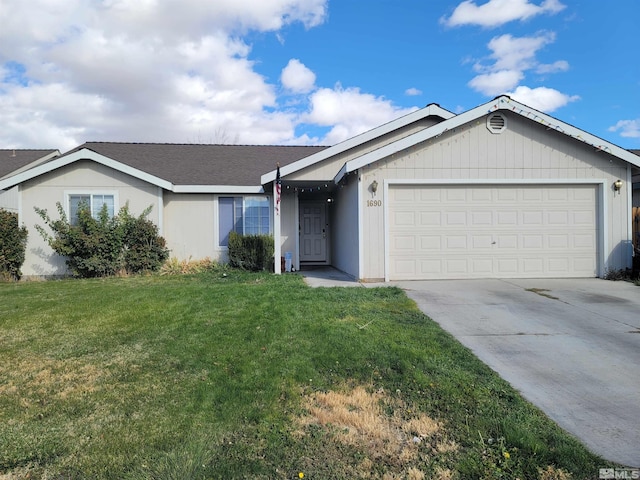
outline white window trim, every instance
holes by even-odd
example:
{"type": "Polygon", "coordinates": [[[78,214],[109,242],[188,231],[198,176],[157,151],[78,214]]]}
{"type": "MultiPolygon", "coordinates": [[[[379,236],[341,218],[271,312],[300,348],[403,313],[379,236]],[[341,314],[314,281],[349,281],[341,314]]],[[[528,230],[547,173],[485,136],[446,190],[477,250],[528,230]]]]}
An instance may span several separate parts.
{"type": "Polygon", "coordinates": [[[270,195],[246,194],[231,193],[227,194],[216,195],[214,199],[214,212],[215,217],[214,222],[214,246],[217,251],[222,252],[228,252],[228,246],[220,246],[220,218],[219,199],[232,197],[235,198],[241,197],[243,202],[243,219],[244,221],[245,201],[248,198],[265,198],[269,206],[269,234],[274,236],[274,221],[273,206],[270,195]]]}
{"type": "MultiPolygon", "coordinates": [[[[67,190],[63,191],[64,197],[62,204],[66,215],[69,221],[71,221],[70,214],[70,196],[75,195],[85,195],[90,196],[93,200],[93,196],[98,195],[106,195],[113,196],[114,200],[114,217],[118,213],[120,209],[119,202],[119,196],[117,190],[110,190],[88,189],[75,189],[73,190],[67,190]]],[[[91,210],[93,205],[90,205],[91,210]]]]}

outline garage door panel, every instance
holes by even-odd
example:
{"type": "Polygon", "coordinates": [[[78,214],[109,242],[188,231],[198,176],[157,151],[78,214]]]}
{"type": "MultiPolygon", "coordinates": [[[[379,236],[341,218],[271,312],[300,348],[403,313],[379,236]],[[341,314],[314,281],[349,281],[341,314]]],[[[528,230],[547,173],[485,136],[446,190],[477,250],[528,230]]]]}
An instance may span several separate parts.
{"type": "Polygon", "coordinates": [[[593,185],[513,186],[428,186],[392,185],[389,190],[389,279],[471,278],[582,277],[596,276],[597,271],[597,187],[593,185]]]}
{"type": "Polygon", "coordinates": [[[442,242],[440,236],[420,236],[420,245],[422,250],[429,251],[439,252],[442,248],[442,242]]]}
{"type": "Polygon", "coordinates": [[[449,203],[465,203],[471,200],[467,198],[467,191],[462,189],[444,189],[446,201],[449,203]]]}
{"type": "Polygon", "coordinates": [[[543,249],[544,236],[540,234],[536,234],[534,235],[522,235],[522,245],[523,249],[543,249]]]}
{"type": "Polygon", "coordinates": [[[441,216],[441,212],[433,212],[427,211],[425,212],[420,212],[419,217],[419,224],[417,225],[424,226],[440,226],[442,223],[441,216]]]}
{"type": "Polygon", "coordinates": [[[514,234],[510,235],[499,234],[494,237],[498,248],[503,249],[518,249],[518,235],[514,234]]]}
{"type": "Polygon", "coordinates": [[[518,211],[497,211],[497,225],[504,226],[514,226],[518,224],[518,211]]]}
{"type": "Polygon", "coordinates": [[[471,260],[472,266],[472,270],[475,274],[482,275],[490,275],[494,269],[493,264],[493,260],[489,258],[476,258],[471,260]]]}
{"type": "Polygon", "coordinates": [[[467,225],[467,212],[462,211],[454,211],[452,212],[446,212],[444,216],[447,225],[452,226],[461,226],[467,225]]]}
{"type": "Polygon", "coordinates": [[[475,235],[471,234],[471,239],[472,245],[474,249],[491,249],[493,244],[493,236],[489,235],[475,235]]]}
{"type": "Polygon", "coordinates": [[[489,226],[493,225],[494,221],[494,212],[490,211],[472,211],[470,217],[471,221],[471,225],[480,225],[489,226]]]}
{"type": "Polygon", "coordinates": [[[536,211],[527,211],[521,212],[520,221],[521,226],[542,226],[544,222],[544,214],[542,210],[536,211]]]}
{"type": "Polygon", "coordinates": [[[573,225],[585,225],[589,227],[595,223],[595,212],[589,211],[579,210],[581,211],[573,211],[573,225]]]}

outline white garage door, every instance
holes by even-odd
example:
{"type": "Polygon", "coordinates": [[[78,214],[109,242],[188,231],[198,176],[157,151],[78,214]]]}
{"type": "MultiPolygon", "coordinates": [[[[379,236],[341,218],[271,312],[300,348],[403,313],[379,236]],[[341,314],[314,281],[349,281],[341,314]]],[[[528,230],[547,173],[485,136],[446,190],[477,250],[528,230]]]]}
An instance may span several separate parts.
{"type": "Polygon", "coordinates": [[[593,277],[597,275],[597,187],[593,185],[522,186],[518,185],[468,186],[460,185],[437,186],[391,185],[389,189],[389,247],[388,252],[389,279],[504,278],[593,277]]]}

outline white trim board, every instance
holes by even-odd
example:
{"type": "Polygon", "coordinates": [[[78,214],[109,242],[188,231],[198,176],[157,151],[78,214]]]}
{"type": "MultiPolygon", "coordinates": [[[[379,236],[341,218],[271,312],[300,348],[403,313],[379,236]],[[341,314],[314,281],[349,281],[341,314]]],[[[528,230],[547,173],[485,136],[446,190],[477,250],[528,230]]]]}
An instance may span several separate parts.
{"type": "Polygon", "coordinates": [[[608,269],[606,260],[609,250],[607,217],[605,213],[608,207],[606,191],[608,179],[480,179],[417,179],[383,179],[383,202],[384,208],[383,212],[384,244],[384,281],[389,283],[390,245],[389,218],[389,188],[394,185],[439,186],[455,185],[482,186],[498,186],[517,185],[521,186],[534,185],[546,186],[561,185],[592,185],[597,187],[596,223],[598,232],[596,251],[597,259],[597,277],[603,277],[608,269]]]}
{"type": "Polygon", "coordinates": [[[501,96],[489,102],[389,144],[345,163],[333,180],[337,185],[346,174],[410,148],[420,143],[427,141],[470,122],[477,120],[487,114],[502,110],[510,112],[546,125],[549,130],[557,131],[591,146],[595,149],[615,156],[633,165],[640,167],[640,157],[631,152],[543,113],[515,101],[506,96],[501,96]]]}
{"type": "MultiPolygon", "coordinates": [[[[379,137],[428,117],[436,116],[448,120],[456,115],[444,109],[436,104],[430,104],[423,108],[401,117],[330,147],[317,153],[304,158],[280,168],[282,177],[306,168],[341,153],[379,137]]],[[[276,170],[273,170],[261,176],[261,182],[263,185],[275,180],[276,170]]]]}

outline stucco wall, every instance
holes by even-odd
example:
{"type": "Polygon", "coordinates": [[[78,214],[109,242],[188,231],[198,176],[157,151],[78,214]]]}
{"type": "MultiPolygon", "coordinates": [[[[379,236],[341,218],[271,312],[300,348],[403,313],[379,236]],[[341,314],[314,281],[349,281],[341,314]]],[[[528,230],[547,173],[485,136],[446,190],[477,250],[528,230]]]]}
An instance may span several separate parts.
{"type": "Polygon", "coordinates": [[[128,202],[130,213],[137,216],[150,206],[153,206],[148,218],[161,226],[162,205],[158,188],[145,182],[91,161],[79,161],[43,175],[24,183],[21,188],[20,222],[26,225],[29,231],[25,260],[22,270],[24,276],[44,276],[61,275],[67,272],[64,260],[54,253],[34,228],[35,224],[44,226],[44,221],[34,212],[34,207],[46,209],[52,219],[59,219],[56,204],[59,201],[66,209],[67,194],[71,192],[100,193],[113,193],[115,197],[115,208],[116,212],[128,202]]]}
{"type": "Polygon", "coordinates": [[[170,251],[170,257],[174,257],[180,260],[200,260],[208,257],[215,260],[219,259],[222,254],[226,253],[226,248],[218,248],[217,235],[217,198],[212,194],[178,194],[164,191],[164,236],[170,251]]]}
{"type": "Polygon", "coordinates": [[[377,196],[381,201],[380,205],[367,206],[368,197],[362,198],[360,207],[363,213],[363,230],[367,237],[364,247],[364,277],[374,279],[384,278],[384,212],[387,207],[382,186],[385,179],[409,179],[424,183],[434,179],[443,180],[479,180],[512,179],[517,180],[538,179],[542,182],[558,179],[592,179],[596,181],[605,180],[605,205],[606,241],[609,251],[603,254],[609,270],[630,267],[630,260],[628,194],[615,194],[611,185],[618,178],[627,179],[627,168],[625,163],[608,154],[579,141],[514,114],[504,112],[507,118],[507,129],[498,135],[488,131],[483,118],[447,132],[440,136],[363,168],[360,172],[364,192],[375,179],[380,185],[377,196]]]}

